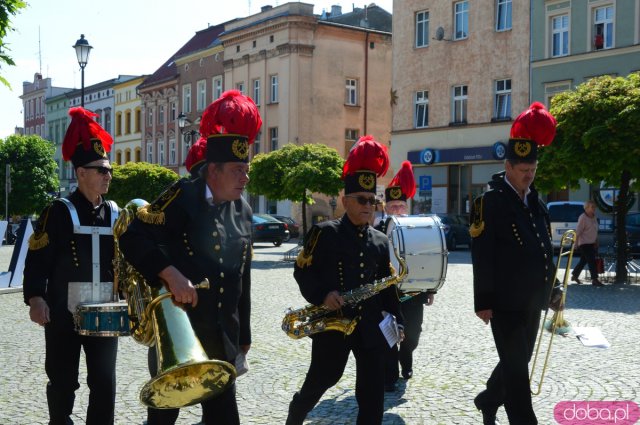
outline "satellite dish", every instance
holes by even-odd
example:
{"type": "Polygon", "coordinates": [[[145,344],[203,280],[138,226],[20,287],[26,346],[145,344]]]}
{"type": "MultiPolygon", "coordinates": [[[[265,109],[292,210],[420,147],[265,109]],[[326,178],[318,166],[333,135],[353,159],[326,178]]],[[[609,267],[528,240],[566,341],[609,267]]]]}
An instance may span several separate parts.
{"type": "Polygon", "coordinates": [[[439,41],[443,40],[444,38],[444,28],[441,26],[437,28],[435,34],[435,39],[439,41]]]}

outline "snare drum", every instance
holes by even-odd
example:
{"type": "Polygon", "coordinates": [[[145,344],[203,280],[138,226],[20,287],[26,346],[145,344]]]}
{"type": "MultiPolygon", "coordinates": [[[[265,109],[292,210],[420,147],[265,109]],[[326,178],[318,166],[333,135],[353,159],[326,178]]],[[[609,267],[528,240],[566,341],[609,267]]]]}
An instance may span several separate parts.
{"type": "Polygon", "coordinates": [[[399,289],[404,293],[427,292],[435,292],[443,286],[445,280],[448,262],[448,254],[443,226],[439,218],[434,215],[415,215],[411,216],[394,216],[390,218],[387,227],[387,235],[390,241],[390,255],[392,266],[398,270],[399,264],[393,252],[394,248],[398,250],[399,254],[406,262],[408,269],[408,275],[404,281],[399,284],[399,289]]]}
{"type": "Polygon", "coordinates": [[[91,336],[101,336],[105,337],[124,336],[130,336],[128,310],[128,306],[126,302],[113,302],[111,303],[89,304],[81,304],[77,306],[75,317],[76,330],[80,335],[91,336]]]}

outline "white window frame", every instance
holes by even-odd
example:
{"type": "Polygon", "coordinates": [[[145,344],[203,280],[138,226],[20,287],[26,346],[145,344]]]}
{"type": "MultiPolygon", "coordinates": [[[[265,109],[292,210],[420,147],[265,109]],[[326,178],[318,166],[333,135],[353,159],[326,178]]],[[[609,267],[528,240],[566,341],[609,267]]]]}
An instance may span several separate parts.
{"type": "Polygon", "coordinates": [[[177,162],[176,151],[176,142],[175,138],[171,138],[169,141],[169,164],[174,166],[177,162]]]}
{"type": "Polygon", "coordinates": [[[277,74],[275,75],[271,75],[270,78],[270,103],[278,103],[279,101],[279,79],[277,74]]]}
{"type": "Polygon", "coordinates": [[[223,92],[222,82],[222,78],[221,76],[217,76],[212,79],[212,89],[213,101],[217,100],[221,95],[223,92]]]}
{"type": "Polygon", "coordinates": [[[154,126],[153,125],[153,108],[149,108],[148,111],[148,118],[147,125],[150,127],[154,126]]]}
{"type": "Polygon", "coordinates": [[[427,128],[429,124],[428,125],[429,111],[429,104],[428,91],[426,90],[415,91],[414,98],[414,128],[427,128]]]}
{"type": "Polygon", "coordinates": [[[428,47],[429,45],[429,11],[421,11],[415,13],[415,48],[428,47]]]}
{"type": "Polygon", "coordinates": [[[348,78],[345,81],[345,104],[351,106],[358,106],[358,79],[348,78]]]}
{"type": "Polygon", "coordinates": [[[458,124],[467,123],[467,114],[468,92],[468,85],[458,85],[453,87],[452,88],[452,122],[458,124]]]}
{"type": "Polygon", "coordinates": [[[202,111],[206,108],[207,104],[206,89],[206,80],[200,80],[196,82],[197,86],[197,111],[202,111]]]}
{"type": "Polygon", "coordinates": [[[165,142],[162,140],[158,140],[157,145],[158,143],[158,165],[165,165],[165,142]]]}
{"type": "Polygon", "coordinates": [[[261,91],[260,80],[259,78],[253,80],[253,95],[252,97],[256,105],[259,106],[260,104],[261,91]]]}
{"type": "Polygon", "coordinates": [[[465,0],[454,3],[454,40],[460,40],[467,39],[469,35],[469,4],[468,0],[465,0]]]}
{"type": "Polygon", "coordinates": [[[557,15],[550,17],[551,37],[551,44],[550,48],[551,52],[551,57],[560,57],[569,55],[569,29],[570,21],[568,12],[563,14],[557,15]],[[558,51],[556,51],[556,40],[558,40],[557,47],[558,45],[558,51]],[[559,27],[555,24],[559,22],[559,27]]]}
{"type": "Polygon", "coordinates": [[[592,8],[592,30],[593,50],[602,50],[614,48],[615,22],[615,9],[613,4],[606,4],[592,8]],[[597,29],[599,25],[603,25],[603,44],[602,48],[596,48],[595,41],[597,34],[597,29]],[[598,16],[600,11],[604,12],[604,16],[598,16]]]}
{"type": "Polygon", "coordinates": [[[495,92],[494,111],[494,118],[497,120],[504,120],[511,117],[512,80],[510,79],[501,79],[495,81],[494,88],[495,92]]]}
{"type": "Polygon", "coordinates": [[[245,94],[245,87],[244,82],[238,82],[236,85],[236,90],[240,91],[243,94],[245,94]]]}
{"type": "Polygon", "coordinates": [[[158,124],[160,125],[164,124],[164,112],[165,110],[164,105],[160,105],[158,108],[158,124]]]}
{"type": "Polygon", "coordinates": [[[269,142],[271,151],[274,151],[278,149],[278,127],[272,127],[270,128],[269,129],[269,142]]]}
{"type": "Polygon", "coordinates": [[[148,140],[147,145],[146,162],[151,163],[153,163],[153,142],[148,140]]]}
{"type": "Polygon", "coordinates": [[[496,31],[506,31],[512,29],[512,0],[496,0],[496,31]]]}
{"type": "Polygon", "coordinates": [[[187,114],[191,112],[191,84],[185,84],[182,88],[182,99],[183,107],[182,109],[185,114],[187,114]]]}

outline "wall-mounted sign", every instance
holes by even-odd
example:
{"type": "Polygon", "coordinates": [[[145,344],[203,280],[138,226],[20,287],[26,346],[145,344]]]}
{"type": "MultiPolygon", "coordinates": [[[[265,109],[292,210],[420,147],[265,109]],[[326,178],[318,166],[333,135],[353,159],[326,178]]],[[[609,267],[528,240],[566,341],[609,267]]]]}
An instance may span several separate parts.
{"type": "Polygon", "coordinates": [[[497,142],[491,146],[487,146],[468,148],[438,149],[427,148],[417,151],[409,151],[406,158],[413,164],[423,164],[428,165],[440,163],[457,163],[466,162],[503,160],[506,152],[506,145],[502,142],[497,142]]]}

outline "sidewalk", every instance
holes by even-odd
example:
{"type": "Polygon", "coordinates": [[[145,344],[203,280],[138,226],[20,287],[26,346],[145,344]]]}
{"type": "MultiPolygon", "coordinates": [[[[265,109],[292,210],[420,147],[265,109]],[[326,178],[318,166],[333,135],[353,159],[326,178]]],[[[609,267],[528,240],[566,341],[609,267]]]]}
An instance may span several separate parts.
{"type": "MultiPolygon", "coordinates": [[[[432,306],[426,309],[421,342],[415,353],[414,379],[401,382],[400,391],[385,396],[384,425],[423,425],[480,424],[482,418],[473,405],[473,398],[481,390],[497,359],[490,330],[473,314],[472,275],[468,250],[451,252],[447,280],[432,306]]],[[[534,397],[534,407],[541,425],[554,424],[553,409],[560,400],[640,400],[640,375],[638,342],[640,338],[640,285],[627,285],[598,288],[588,285],[570,285],[565,318],[575,326],[598,326],[611,344],[609,349],[586,348],[575,338],[555,338],[542,395],[534,397]]],[[[291,340],[280,330],[280,323],[287,307],[300,307],[305,303],[292,276],[292,263],[281,261],[283,254],[294,245],[286,243],[279,247],[256,245],[252,275],[253,308],[252,313],[253,344],[248,359],[251,370],[237,381],[241,424],[283,425],[291,395],[301,387],[309,364],[311,339],[291,340]]],[[[30,321],[20,293],[0,293],[0,360],[0,425],[47,424],[44,365],[44,339],[42,329],[30,321]]],[[[142,424],[147,414],[138,400],[138,391],[149,378],[146,365],[146,349],[129,338],[120,338],[118,362],[117,425],[142,424]]],[[[354,424],[357,407],[354,391],[355,364],[351,358],[341,381],[325,395],[308,417],[307,425],[354,424]]],[[[77,392],[73,420],[83,424],[88,394],[83,360],[81,360],[81,388],[77,392]]],[[[200,407],[182,409],[178,424],[195,424],[199,422],[200,407]]],[[[502,424],[508,424],[503,408],[498,416],[502,424]]],[[[0,257],[7,253],[0,247],[0,257]]]]}

